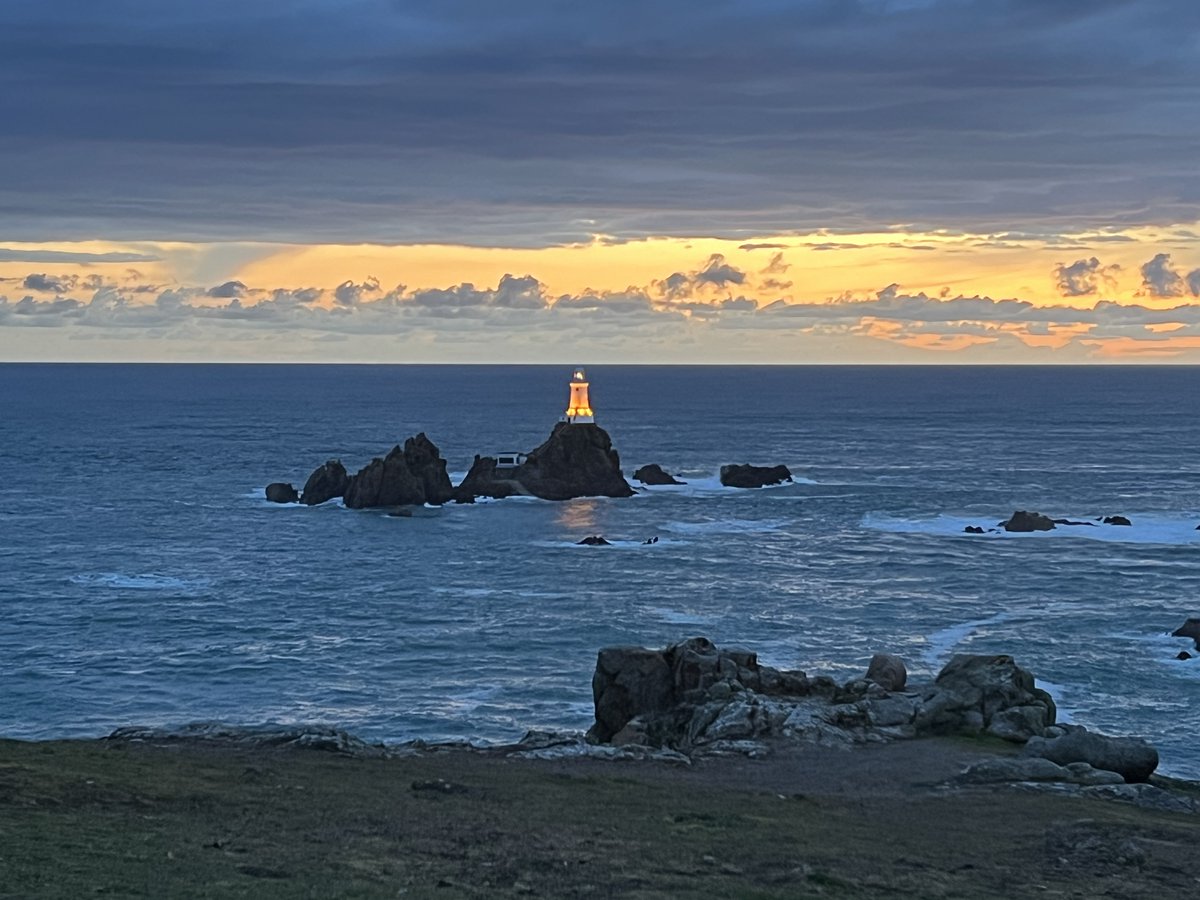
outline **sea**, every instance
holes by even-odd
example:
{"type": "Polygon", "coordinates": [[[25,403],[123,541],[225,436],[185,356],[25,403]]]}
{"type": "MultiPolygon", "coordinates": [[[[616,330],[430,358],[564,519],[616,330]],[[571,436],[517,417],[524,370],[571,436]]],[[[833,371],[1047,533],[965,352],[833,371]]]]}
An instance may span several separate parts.
{"type": "Polygon", "coordinates": [[[644,490],[631,498],[554,502],[520,498],[419,510],[416,516],[267,503],[262,490],[272,481],[302,482],[324,460],[338,457],[353,471],[418,431],[434,440],[457,480],[478,453],[531,449],[544,441],[568,401],[569,366],[0,364],[0,737],[35,739],[100,736],[125,725],[172,727],[199,721],[333,725],[374,741],[512,741],[530,729],[586,730],[592,720],[591,677],[598,649],[622,643],[658,647],[695,635],[753,650],[769,665],[847,679],[861,674],[875,651],[900,654],[913,680],[930,679],[954,653],[1009,653],[1057,698],[1061,718],[1107,733],[1143,735],[1158,746],[1166,774],[1200,779],[1200,659],[1176,659],[1192,642],[1169,635],[1200,607],[1200,367],[589,367],[592,403],[627,472],[657,462],[688,484],[644,490]],[[722,463],[788,465],[795,483],[750,491],[720,486],[722,463]],[[991,529],[1019,508],[1092,523],[1032,534],[964,534],[967,524],[991,529]],[[611,547],[578,546],[588,535],[603,535],[611,547]],[[1106,515],[1128,516],[1131,526],[1101,524],[1106,515]]]}

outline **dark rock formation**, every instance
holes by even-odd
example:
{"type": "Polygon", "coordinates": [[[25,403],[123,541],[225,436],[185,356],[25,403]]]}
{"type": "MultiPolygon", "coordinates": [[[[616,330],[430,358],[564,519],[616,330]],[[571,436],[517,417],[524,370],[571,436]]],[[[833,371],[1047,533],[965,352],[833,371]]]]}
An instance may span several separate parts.
{"type": "Polygon", "coordinates": [[[904,662],[900,657],[893,654],[877,653],[871,658],[865,678],[890,692],[904,690],[907,679],[907,672],[904,662]]]}
{"type": "Polygon", "coordinates": [[[1052,522],[1057,525],[1072,526],[1085,526],[1096,527],[1094,522],[1070,520],[1065,518],[1053,519],[1052,522]]]}
{"type": "Polygon", "coordinates": [[[917,729],[931,733],[984,732],[1009,740],[1023,741],[1042,733],[1055,722],[1056,710],[1054,702],[1048,693],[1036,687],[1033,675],[1017,666],[1011,657],[1004,655],[993,656],[960,654],[954,656],[938,675],[931,689],[925,692],[916,720],[917,729]]]}
{"type": "Polygon", "coordinates": [[[964,527],[964,533],[975,534],[981,534],[985,533],[984,527],[976,526],[969,526],[964,527]]]}
{"type": "Polygon", "coordinates": [[[1031,738],[1022,751],[1024,756],[1045,758],[1059,765],[1083,762],[1094,768],[1118,773],[1128,782],[1145,782],[1156,769],[1159,761],[1157,750],[1149,743],[1139,738],[1111,737],[1086,731],[1080,727],[1053,739],[1031,738]]]}
{"type": "Polygon", "coordinates": [[[1171,633],[1171,636],[1178,637],[1190,638],[1194,641],[1196,649],[1200,652],[1200,618],[1190,617],[1177,629],[1171,633]]]}
{"type": "Polygon", "coordinates": [[[1103,518],[1103,523],[1105,524],[1121,526],[1132,526],[1131,522],[1127,517],[1119,515],[1112,516],[1107,516],[1103,518]]]}
{"type": "Polygon", "coordinates": [[[344,501],[346,506],[353,509],[443,503],[451,499],[453,490],[446,472],[446,465],[437,447],[422,433],[405,441],[403,448],[396,446],[383,458],[375,458],[349,480],[345,490],[344,501]]]}
{"type": "Polygon", "coordinates": [[[676,479],[668,472],[663,469],[657,464],[649,464],[641,467],[634,472],[633,479],[644,484],[653,485],[682,485],[687,483],[676,479]]]}
{"type": "Polygon", "coordinates": [[[1008,532],[1024,532],[1047,531],[1055,529],[1055,523],[1050,518],[1039,513],[1020,510],[1015,512],[1010,519],[998,524],[1008,532]]]}
{"type": "Polygon", "coordinates": [[[588,496],[627,497],[635,493],[621,473],[619,456],[613,448],[608,433],[595,424],[559,422],[555,427],[547,441],[528,454],[521,465],[497,472],[496,461],[489,457],[477,457],[468,475],[454,492],[455,499],[464,500],[478,496],[499,497],[526,494],[549,500],[564,500],[588,496]]]}
{"type": "Polygon", "coordinates": [[[720,478],[721,484],[729,487],[748,488],[755,488],[792,481],[792,476],[789,469],[783,465],[768,467],[763,467],[746,464],[736,465],[721,465],[720,472],[720,478]]]}
{"type": "Polygon", "coordinates": [[[1061,732],[1052,728],[1055,713],[1052,699],[1033,685],[1033,677],[1005,656],[956,656],[933,684],[922,690],[901,690],[907,679],[902,660],[882,654],[872,663],[872,680],[856,679],[840,687],[829,678],[809,678],[802,672],[784,672],[760,665],[755,654],[744,650],[720,650],[705,638],[693,638],[659,651],[630,647],[607,648],[600,653],[593,681],[596,721],[588,735],[591,741],[666,747],[685,752],[734,750],[753,753],[759,738],[789,738],[835,745],[948,733],[988,733],[1014,741],[1061,732]]]}
{"type": "Polygon", "coordinates": [[[576,542],[577,545],[592,546],[611,546],[611,543],[603,537],[598,535],[590,535],[576,542]]]}
{"type": "Polygon", "coordinates": [[[339,460],[333,459],[314,470],[307,480],[302,491],[301,501],[307,505],[318,505],[332,499],[344,496],[349,479],[346,469],[339,460]]]}
{"type": "Polygon", "coordinates": [[[294,503],[299,501],[299,495],[295,488],[289,483],[277,483],[268,484],[265,490],[265,496],[268,501],[276,503],[294,503]]]}
{"type": "Polygon", "coordinates": [[[1181,661],[1192,659],[1192,654],[1187,651],[1180,651],[1175,658],[1181,661]]]}

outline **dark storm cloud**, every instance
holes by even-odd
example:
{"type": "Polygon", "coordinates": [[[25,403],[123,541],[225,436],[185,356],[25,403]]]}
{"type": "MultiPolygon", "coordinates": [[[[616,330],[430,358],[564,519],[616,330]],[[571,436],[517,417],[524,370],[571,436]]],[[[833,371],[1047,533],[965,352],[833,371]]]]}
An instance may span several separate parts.
{"type": "Polygon", "coordinates": [[[1069,265],[1059,263],[1053,270],[1055,285],[1060,295],[1066,297],[1088,296],[1096,294],[1103,285],[1112,285],[1114,274],[1120,269],[1117,265],[1103,266],[1095,256],[1090,258],[1077,260],[1069,265]]]}
{"type": "Polygon", "coordinates": [[[1200,269],[1194,270],[1182,276],[1172,265],[1170,254],[1160,253],[1140,267],[1143,291],[1153,297],[1160,298],[1173,298],[1187,295],[1200,296],[1200,269]]]}
{"type": "Polygon", "coordinates": [[[44,274],[30,274],[24,278],[22,285],[25,289],[48,293],[67,293],[77,285],[79,279],[69,276],[56,276],[44,274]]]}
{"type": "Polygon", "coordinates": [[[1200,55],[1195,52],[1200,6],[1191,0],[1103,0],[1051,3],[1040,0],[827,0],[570,4],[539,0],[312,0],[305,2],[11,0],[0,6],[0,170],[0,229],[29,241],[78,237],[406,242],[440,240],[525,246],[662,233],[750,238],[777,230],[850,230],[902,223],[983,233],[1193,220],[1200,195],[1194,160],[1200,156],[1200,55]]]}
{"type": "Polygon", "coordinates": [[[0,262],[56,263],[67,264],[127,263],[136,262],[151,262],[161,260],[158,256],[138,253],[120,252],[97,253],[64,251],[28,250],[0,247],[0,262]]]}

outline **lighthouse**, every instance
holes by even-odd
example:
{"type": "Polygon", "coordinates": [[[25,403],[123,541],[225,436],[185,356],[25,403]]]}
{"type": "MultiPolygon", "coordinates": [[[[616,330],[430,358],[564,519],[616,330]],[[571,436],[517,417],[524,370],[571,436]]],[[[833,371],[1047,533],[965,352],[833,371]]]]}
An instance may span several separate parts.
{"type": "Polygon", "coordinates": [[[568,407],[564,415],[563,420],[568,423],[594,423],[594,416],[589,401],[588,390],[589,386],[584,368],[580,367],[573,370],[570,385],[570,397],[568,407]]]}

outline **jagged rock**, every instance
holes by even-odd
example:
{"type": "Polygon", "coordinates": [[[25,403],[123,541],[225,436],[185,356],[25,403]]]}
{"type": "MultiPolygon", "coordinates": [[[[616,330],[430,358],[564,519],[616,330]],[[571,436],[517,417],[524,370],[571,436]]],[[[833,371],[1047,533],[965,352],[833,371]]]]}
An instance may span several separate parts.
{"type": "Polygon", "coordinates": [[[1171,633],[1171,636],[1178,637],[1190,638],[1194,641],[1196,650],[1200,650],[1200,618],[1188,618],[1180,627],[1171,633]]]}
{"type": "Polygon", "coordinates": [[[755,488],[783,483],[792,481],[792,476],[789,469],[783,465],[768,467],[763,467],[746,464],[731,464],[720,466],[720,484],[730,487],[745,488],[755,488]]]}
{"type": "Polygon", "coordinates": [[[1031,738],[1023,750],[1023,755],[1045,758],[1061,765],[1077,762],[1085,762],[1094,768],[1118,773],[1128,782],[1145,782],[1157,767],[1159,760],[1157,750],[1149,743],[1139,738],[1125,737],[1110,737],[1077,728],[1055,739],[1031,738]]]}
{"type": "Polygon", "coordinates": [[[981,534],[985,533],[984,527],[976,526],[969,526],[964,527],[964,533],[977,534],[981,534]]]}
{"type": "Polygon", "coordinates": [[[495,459],[488,457],[477,457],[468,475],[454,492],[456,499],[479,496],[504,497],[522,493],[550,500],[564,500],[587,496],[628,497],[635,493],[621,473],[619,457],[607,432],[594,423],[557,423],[549,438],[539,447],[527,454],[522,464],[497,474],[495,459]]]}
{"type": "Polygon", "coordinates": [[[1042,733],[1055,722],[1056,708],[1049,694],[1035,686],[1033,675],[1017,666],[1011,657],[1004,655],[991,656],[959,654],[954,656],[938,675],[932,687],[925,693],[916,723],[919,731],[942,733],[986,731],[1008,740],[1021,741],[1042,733]]]}
{"type": "Polygon", "coordinates": [[[636,716],[665,712],[673,705],[675,698],[671,670],[664,653],[639,647],[611,647],[600,650],[592,683],[595,712],[595,722],[588,736],[602,743],[608,742],[636,716]]]}
{"type": "Polygon", "coordinates": [[[633,479],[647,485],[682,485],[687,483],[676,479],[657,464],[649,464],[641,467],[634,472],[633,479]]]}
{"type": "Polygon", "coordinates": [[[1041,513],[1018,510],[1007,520],[998,524],[1008,532],[1029,532],[1054,530],[1055,526],[1054,521],[1041,513]]]}
{"type": "Polygon", "coordinates": [[[339,460],[331,459],[313,471],[304,485],[300,501],[307,505],[318,505],[332,499],[344,496],[349,479],[346,469],[339,460]]]}
{"type": "Polygon", "coordinates": [[[592,546],[611,546],[611,543],[603,537],[598,535],[590,535],[576,542],[577,545],[592,546]]]}
{"type": "Polygon", "coordinates": [[[871,658],[865,678],[877,684],[887,691],[900,691],[904,689],[907,679],[907,671],[903,660],[894,654],[878,653],[871,658]]]}
{"type": "Polygon", "coordinates": [[[295,488],[289,483],[270,483],[265,490],[265,497],[269,502],[280,503],[294,503],[299,501],[299,495],[295,488]]]}
{"type": "Polygon", "coordinates": [[[1106,524],[1120,526],[1130,526],[1132,525],[1131,521],[1127,517],[1119,515],[1107,516],[1103,518],[1103,524],[1106,524]]]}
{"type": "Polygon", "coordinates": [[[1178,660],[1188,660],[1193,658],[1189,652],[1185,651],[1180,651],[1175,658],[1178,660]]]}
{"type": "Polygon", "coordinates": [[[375,458],[349,480],[345,490],[344,500],[346,507],[354,509],[444,503],[451,498],[453,490],[446,472],[446,463],[440,456],[440,451],[423,433],[406,440],[402,448],[396,445],[385,458],[375,458]]]}

